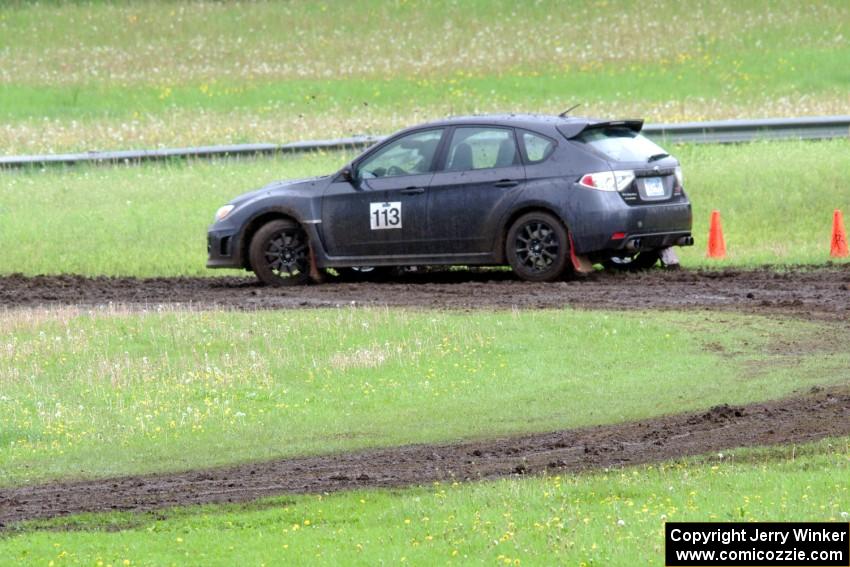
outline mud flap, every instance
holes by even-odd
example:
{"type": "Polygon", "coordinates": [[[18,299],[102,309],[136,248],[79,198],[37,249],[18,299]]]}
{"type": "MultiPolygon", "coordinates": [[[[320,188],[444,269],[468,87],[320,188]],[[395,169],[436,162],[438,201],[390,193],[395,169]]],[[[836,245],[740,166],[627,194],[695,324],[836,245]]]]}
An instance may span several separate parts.
{"type": "Polygon", "coordinates": [[[309,247],[309,276],[312,283],[320,284],[324,282],[324,276],[322,272],[318,269],[314,251],[311,244],[309,247]]]}
{"type": "Polygon", "coordinates": [[[660,257],[662,265],[666,268],[672,269],[676,269],[680,267],[679,259],[673,247],[667,247],[660,250],[660,257]]]}
{"type": "Polygon", "coordinates": [[[575,272],[581,274],[587,274],[593,272],[593,265],[586,256],[576,254],[572,236],[573,235],[569,234],[570,248],[570,259],[575,272]]]}

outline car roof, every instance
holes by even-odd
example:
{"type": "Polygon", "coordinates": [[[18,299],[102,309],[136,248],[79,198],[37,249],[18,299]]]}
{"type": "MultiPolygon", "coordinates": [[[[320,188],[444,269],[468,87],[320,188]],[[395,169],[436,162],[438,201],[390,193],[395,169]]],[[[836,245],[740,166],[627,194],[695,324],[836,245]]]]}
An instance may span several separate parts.
{"type": "Polygon", "coordinates": [[[560,116],[533,114],[488,114],[451,117],[418,125],[406,130],[414,130],[431,127],[467,125],[486,125],[512,127],[516,127],[552,133],[555,129],[559,129],[563,134],[573,133],[577,134],[590,126],[597,124],[607,124],[620,123],[627,124],[639,131],[643,120],[613,121],[589,117],[571,116],[560,116]]]}

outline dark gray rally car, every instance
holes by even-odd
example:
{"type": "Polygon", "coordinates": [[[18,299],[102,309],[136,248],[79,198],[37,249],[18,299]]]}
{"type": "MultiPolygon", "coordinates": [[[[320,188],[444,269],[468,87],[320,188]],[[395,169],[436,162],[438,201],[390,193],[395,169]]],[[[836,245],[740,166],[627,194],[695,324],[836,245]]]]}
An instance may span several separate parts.
{"type": "Polygon", "coordinates": [[[519,277],[533,281],[551,281],[595,264],[638,270],[652,266],[670,246],[693,244],[691,207],[683,189],[682,173],[677,160],[641,134],[642,120],[606,121],[572,117],[507,115],[454,118],[405,129],[371,148],[333,175],[302,180],[276,182],[235,199],[219,209],[208,233],[208,268],[242,268],[254,271],[262,282],[278,285],[304,283],[325,267],[355,274],[390,266],[458,265],[510,265],[519,277]]]}

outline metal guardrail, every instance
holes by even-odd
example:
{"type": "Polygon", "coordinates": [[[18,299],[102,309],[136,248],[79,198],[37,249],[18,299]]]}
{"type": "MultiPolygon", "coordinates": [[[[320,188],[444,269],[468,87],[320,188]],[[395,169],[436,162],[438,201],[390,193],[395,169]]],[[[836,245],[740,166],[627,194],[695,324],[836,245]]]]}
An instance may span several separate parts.
{"type": "Polygon", "coordinates": [[[764,140],[792,139],[815,140],[850,137],[850,115],[778,119],[732,120],[662,124],[646,124],[642,130],[648,137],[675,143],[737,143],[764,140]]]}
{"type": "Polygon", "coordinates": [[[360,136],[340,139],[296,142],[282,145],[268,143],[208,146],[145,150],[96,151],[77,153],[12,156],[0,157],[0,167],[15,167],[61,165],[72,165],[84,163],[131,163],[147,161],[160,161],[178,158],[203,158],[248,156],[319,151],[330,151],[363,148],[383,139],[383,137],[360,136]]]}
{"type": "MultiPolygon", "coordinates": [[[[850,138],[850,116],[833,116],[783,119],[735,120],[660,124],[645,124],[643,131],[648,137],[668,143],[733,143],[785,139],[818,140],[836,138],[850,138]]],[[[358,136],[339,139],[297,142],[286,144],[241,144],[147,150],[98,151],[79,153],[12,156],[0,157],[0,167],[42,167],[50,165],[71,165],[83,163],[131,163],[182,158],[202,158],[247,156],[318,151],[352,150],[361,149],[383,140],[385,136],[358,136]]]]}

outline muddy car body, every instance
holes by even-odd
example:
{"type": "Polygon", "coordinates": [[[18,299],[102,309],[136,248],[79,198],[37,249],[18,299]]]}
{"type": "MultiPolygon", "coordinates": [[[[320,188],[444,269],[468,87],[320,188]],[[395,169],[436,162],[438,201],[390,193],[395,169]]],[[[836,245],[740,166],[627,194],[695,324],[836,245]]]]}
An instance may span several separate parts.
{"type": "Polygon", "coordinates": [[[550,282],[589,262],[632,268],[652,266],[666,247],[691,244],[691,206],[684,192],[679,162],[640,134],[642,121],[607,121],[570,117],[508,115],[454,118],[405,129],[369,149],[333,175],[301,180],[278,182],[238,197],[220,209],[208,233],[208,268],[248,268],[269,284],[302,283],[317,269],[423,265],[510,265],[522,279],[550,282]]]}

